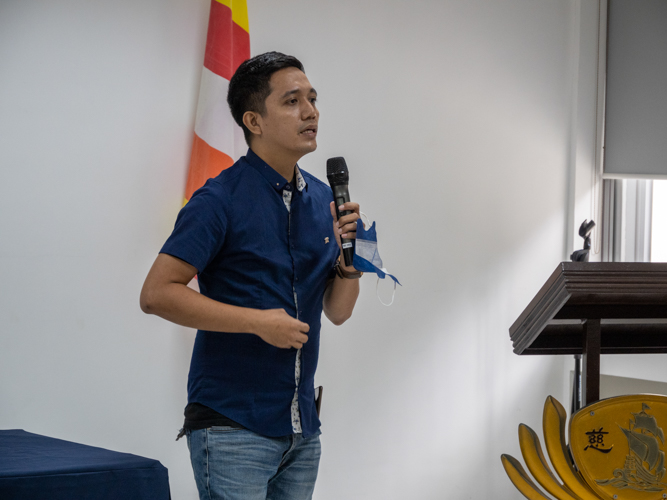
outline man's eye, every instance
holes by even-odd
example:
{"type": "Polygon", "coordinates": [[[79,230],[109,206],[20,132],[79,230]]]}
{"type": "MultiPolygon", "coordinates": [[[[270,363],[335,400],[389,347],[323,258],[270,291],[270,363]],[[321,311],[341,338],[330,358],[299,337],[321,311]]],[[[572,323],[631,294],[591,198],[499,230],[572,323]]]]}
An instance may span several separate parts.
{"type": "Polygon", "coordinates": [[[313,105],[314,104],[317,102],[317,98],[315,97],[314,97],[310,99],[310,101],[313,105]]]}

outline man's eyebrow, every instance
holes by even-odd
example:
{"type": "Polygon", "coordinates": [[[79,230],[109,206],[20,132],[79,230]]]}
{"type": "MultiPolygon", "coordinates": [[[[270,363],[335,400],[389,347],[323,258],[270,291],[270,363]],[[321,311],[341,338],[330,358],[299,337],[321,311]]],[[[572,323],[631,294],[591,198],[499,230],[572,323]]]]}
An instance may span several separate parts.
{"type": "MultiPolygon", "coordinates": [[[[296,94],[300,92],[300,88],[295,88],[297,89],[290,90],[284,93],[281,97],[281,99],[283,99],[291,95],[292,95],[296,94]]],[[[313,88],[311,88],[308,93],[311,94],[315,94],[316,97],[317,95],[317,91],[313,88]]]]}

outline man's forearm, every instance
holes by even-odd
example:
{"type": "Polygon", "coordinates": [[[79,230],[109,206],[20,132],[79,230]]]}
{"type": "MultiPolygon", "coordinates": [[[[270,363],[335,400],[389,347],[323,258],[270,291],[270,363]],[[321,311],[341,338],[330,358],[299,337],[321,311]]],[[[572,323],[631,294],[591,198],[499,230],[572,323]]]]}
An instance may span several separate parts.
{"type": "Polygon", "coordinates": [[[219,332],[256,334],[266,342],[280,348],[300,348],[308,339],[306,334],[309,330],[309,325],[289,316],[284,309],[272,309],[262,310],[230,305],[209,298],[189,288],[187,284],[198,271],[192,266],[170,255],[160,254],[153,265],[145,281],[140,298],[140,306],[145,313],[157,315],[179,325],[209,331],[219,332]]]}
{"type": "Polygon", "coordinates": [[[347,279],[336,276],[326,289],[323,302],[323,310],[328,319],[336,325],[341,325],[351,316],[359,293],[359,279],[347,279]]]}
{"type": "Polygon", "coordinates": [[[179,325],[202,330],[236,333],[255,333],[261,311],[254,309],[230,305],[213,300],[180,283],[168,283],[156,290],[142,292],[141,308],[146,313],[153,314],[179,325]]]}

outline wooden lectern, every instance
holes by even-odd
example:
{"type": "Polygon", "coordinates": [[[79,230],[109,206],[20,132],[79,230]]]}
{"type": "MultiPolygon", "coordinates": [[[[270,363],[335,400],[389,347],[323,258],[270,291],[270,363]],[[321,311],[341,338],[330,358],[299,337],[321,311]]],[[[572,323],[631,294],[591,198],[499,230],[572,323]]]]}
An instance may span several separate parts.
{"type": "Polygon", "coordinates": [[[510,328],[510,335],[515,353],[519,355],[583,354],[583,399],[585,406],[599,400],[600,354],[667,353],[667,263],[618,263],[562,262],[510,328]]]}

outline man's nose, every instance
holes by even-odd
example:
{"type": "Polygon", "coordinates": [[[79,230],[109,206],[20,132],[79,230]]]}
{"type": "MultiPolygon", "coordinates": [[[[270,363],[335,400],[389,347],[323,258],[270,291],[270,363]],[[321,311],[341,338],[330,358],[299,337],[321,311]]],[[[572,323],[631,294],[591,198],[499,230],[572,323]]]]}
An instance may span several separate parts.
{"type": "Polygon", "coordinates": [[[302,110],[302,115],[303,119],[311,119],[317,117],[318,113],[317,109],[314,104],[308,101],[305,105],[302,110]]]}

